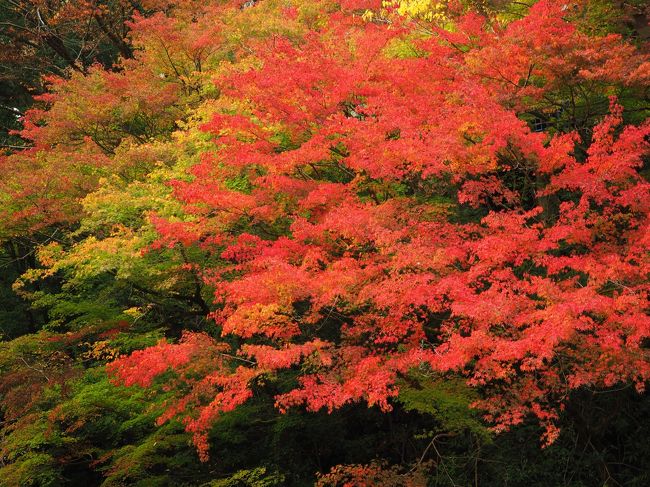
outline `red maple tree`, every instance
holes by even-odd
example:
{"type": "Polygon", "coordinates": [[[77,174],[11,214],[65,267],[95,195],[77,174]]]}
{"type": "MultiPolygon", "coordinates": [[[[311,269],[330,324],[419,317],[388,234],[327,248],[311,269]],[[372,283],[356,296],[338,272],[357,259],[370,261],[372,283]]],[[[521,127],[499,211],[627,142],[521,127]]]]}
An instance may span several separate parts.
{"type": "Polygon", "coordinates": [[[650,332],[648,303],[649,184],[639,175],[649,148],[650,123],[624,126],[622,108],[614,97],[598,111],[579,111],[576,95],[591,100],[648,83],[649,60],[616,37],[593,38],[577,31],[564,17],[561,2],[540,1],[525,18],[502,28],[473,13],[457,18],[455,32],[440,30],[423,36],[417,27],[396,17],[369,22],[345,9],[332,13],[326,25],[311,30],[300,43],[278,36],[258,41],[252,50],[257,69],[234,67],[216,80],[222,109],[203,127],[219,146],[192,169],[193,180],[171,182],[190,219],[185,223],[153,217],[163,246],[199,247],[212,257],[198,271],[215,292],[213,317],[223,339],[188,333],[179,344],[164,343],[115,361],[110,367],[125,383],[145,385],[171,367],[189,392],[172,405],[161,421],[182,414],[203,458],[207,453],[207,432],[213,419],[251,398],[253,384],[288,368],[298,373],[295,386],[275,396],[278,408],[334,409],[358,400],[390,410],[398,378],[415,368],[430,374],[461,374],[484,398],[476,404],[499,431],[534,414],[546,428],[545,440],[550,443],[559,433],[553,423],[573,389],[633,382],[640,391],[650,376],[647,343],[650,332]],[[562,98],[577,131],[556,126],[551,132],[534,132],[525,120],[530,113],[548,113],[562,98]]]}

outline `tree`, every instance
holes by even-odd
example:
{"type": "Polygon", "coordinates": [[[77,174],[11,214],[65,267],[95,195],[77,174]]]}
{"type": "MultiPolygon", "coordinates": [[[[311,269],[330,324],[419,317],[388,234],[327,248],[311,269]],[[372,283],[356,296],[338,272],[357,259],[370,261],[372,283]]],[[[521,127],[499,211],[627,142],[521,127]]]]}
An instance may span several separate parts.
{"type": "MultiPolygon", "coordinates": [[[[160,420],[182,415],[203,457],[207,454],[207,432],[217,417],[251,399],[255,383],[294,374],[295,379],[275,394],[281,412],[302,405],[309,410],[334,410],[357,400],[388,410],[399,391],[397,380],[417,368],[433,376],[463,376],[483,394],[476,404],[499,431],[534,415],[545,426],[544,441],[550,444],[557,436],[556,420],[572,389],[634,383],[640,392],[648,378],[647,348],[647,183],[639,174],[647,154],[648,123],[620,128],[623,110],[612,97],[608,114],[591,130],[592,111],[576,130],[560,126],[551,137],[536,132],[517,116],[572,86],[588,85],[599,95],[625,90],[646,80],[647,58],[616,37],[588,37],[565,21],[561,3],[542,0],[524,18],[499,29],[486,29],[484,20],[472,12],[459,18],[452,33],[439,29],[423,39],[408,21],[368,22],[343,10],[296,43],[279,35],[253,43],[254,67],[228,71],[216,80],[221,96],[216,115],[204,127],[218,146],[191,169],[193,180],[172,180],[174,193],[192,219],[186,222],[154,218],[162,246],[201,249],[219,261],[197,269],[207,284],[215,289],[214,318],[223,338],[186,334],[179,344],[164,343],[116,361],[110,368],[127,384],[150,385],[155,376],[172,368],[178,376],[178,387],[189,388],[160,420]]],[[[371,5],[349,2],[352,10],[371,5]]]]}

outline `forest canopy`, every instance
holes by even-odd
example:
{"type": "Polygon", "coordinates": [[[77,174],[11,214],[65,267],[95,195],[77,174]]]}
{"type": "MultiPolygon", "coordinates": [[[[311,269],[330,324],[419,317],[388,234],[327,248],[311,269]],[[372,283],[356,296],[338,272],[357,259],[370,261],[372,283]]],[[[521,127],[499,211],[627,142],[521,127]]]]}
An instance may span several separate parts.
{"type": "Polygon", "coordinates": [[[650,276],[650,8],[643,0],[448,0],[182,0],[0,1],[0,245],[0,486],[271,486],[275,485],[368,486],[486,485],[641,486],[649,484],[650,276]]]}

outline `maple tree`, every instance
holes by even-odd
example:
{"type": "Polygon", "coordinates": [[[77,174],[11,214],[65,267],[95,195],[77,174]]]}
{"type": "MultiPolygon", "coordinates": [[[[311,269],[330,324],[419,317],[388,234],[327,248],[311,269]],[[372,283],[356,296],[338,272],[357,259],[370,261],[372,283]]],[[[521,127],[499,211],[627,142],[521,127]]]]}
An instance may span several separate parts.
{"type": "Polygon", "coordinates": [[[133,53],[127,38],[128,28],[127,21],[134,10],[146,11],[148,2],[79,0],[63,1],[3,0],[0,4],[0,42],[6,47],[0,54],[0,149],[3,153],[8,149],[19,149],[25,145],[23,140],[10,133],[20,128],[18,120],[34,102],[33,97],[44,92],[43,75],[65,75],[70,72],[85,72],[93,63],[100,63],[109,69],[119,55],[131,57],[133,53]]]}
{"type": "Polygon", "coordinates": [[[39,60],[54,72],[67,68],[82,71],[97,58],[107,61],[111,58],[109,51],[114,50],[125,57],[131,57],[132,51],[126,41],[127,29],[126,22],[134,10],[144,10],[147,2],[116,1],[94,1],[84,0],[47,2],[43,1],[3,0],[2,5],[3,14],[0,18],[0,28],[3,35],[11,38],[17,52],[1,54],[3,63],[12,64],[21,69],[39,60]]]}
{"type": "Polygon", "coordinates": [[[426,367],[432,374],[461,373],[487,394],[478,403],[499,430],[522,421],[531,412],[546,426],[545,441],[552,442],[558,434],[553,422],[569,390],[585,385],[606,387],[632,380],[641,391],[649,374],[644,340],[647,336],[647,183],[637,175],[647,151],[648,123],[616,133],[623,110],[612,100],[609,115],[595,128],[584,158],[574,153],[575,135],[570,132],[547,140],[516,116],[526,105],[571,84],[597,81],[609,86],[645,83],[648,60],[611,36],[593,41],[563,21],[561,4],[540,1],[525,18],[491,34],[474,13],[460,18],[457,31],[423,39],[410,39],[409,26],[394,19],[392,29],[340,15],[297,45],[279,37],[261,42],[255,53],[262,67],[236,71],[217,80],[224,107],[205,127],[220,147],[191,169],[195,180],[173,182],[176,195],[195,218],[188,223],[154,220],[164,245],[198,246],[223,258],[218,266],[200,269],[205,281],[215,288],[217,309],[212,313],[224,337],[239,337],[236,347],[202,335],[189,335],[179,345],[165,344],[117,361],[112,367],[128,384],[150,385],[152,377],[172,366],[187,383],[205,361],[212,367],[162,419],[190,410],[186,421],[202,454],[206,453],[205,433],[214,418],[251,398],[251,381],[296,366],[302,370],[295,387],[275,397],[280,410],[302,405],[312,410],[337,408],[359,399],[386,410],[398,392],[395,381],[412,368],[426,367]],[[573,82],[558,64],[559,53],[581,66],[573,82]],[[464,223],[455,215],[461,208],[489,206],[464,223]],[[593,42],[615,43],[604,59],[593,50],[593,42]],[[244,191],[227,186],[233,178],[247,178],[244,191]],[[508,72],[500,74],[497,59],[509,59],[508,72]],[[431,193],[445,194],[447,202],[435,202],[431,193]],[[531,40],[521,45],[521,32],[531,40]]]}

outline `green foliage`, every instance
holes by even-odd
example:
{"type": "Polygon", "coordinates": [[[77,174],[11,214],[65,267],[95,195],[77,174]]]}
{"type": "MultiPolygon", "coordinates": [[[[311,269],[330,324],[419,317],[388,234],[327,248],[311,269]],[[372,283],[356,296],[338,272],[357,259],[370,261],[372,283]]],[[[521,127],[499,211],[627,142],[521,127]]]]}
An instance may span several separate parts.
{"type": "Polygon", "coordinates": [[[243,470],[239,471],[227,479],[214,480],[201,487],[268,487],[284,485],[285,477],[277,472],[269,473],[265,467],[260,467],[249,470],[243,470]]]}
{"type": "Polygon", "coordinates": [[[462,379],[454,378],[429,378],[424,375],[415,373],[401,384],[398,399],[404,406],[406,411],[413,411],[433,417],[440,425],[441,430],[452,433],[470,432],[482,441],[491,441],[491,436],[475,410],[471,410],[471,404],[478,398],[476,390],[469,388],[462,379]]]}
{"type": "Polygon", "coordinates": [[[52,456],[44,453],[31,453],[21,458],[21,462],[13,463],[8,466],[0,468],[0,472],[2,476],[0,479],[0,486],[5,487],[55,487],[62,484],[64,480],[56,461],[52,456]]]}

